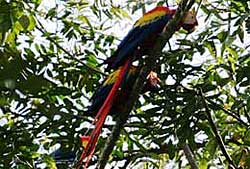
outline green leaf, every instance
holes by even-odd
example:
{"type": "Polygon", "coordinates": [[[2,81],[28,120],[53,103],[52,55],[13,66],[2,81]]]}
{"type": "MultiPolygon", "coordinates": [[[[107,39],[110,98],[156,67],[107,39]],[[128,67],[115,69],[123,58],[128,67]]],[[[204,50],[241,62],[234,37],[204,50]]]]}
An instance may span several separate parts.
{"type": "MultiPolygon", "coordinates": [[[[232,55],[234,60],[236,60],[238,58],[238,54],[233,48],[229,47],[227,47],[226,50],[232,55]]],[[[232,60],[231,60],[230,61],[234,63],[236,62],[232,60]]]]}
{"type": "Polygon", "coordinates": [[[29,16],[29,25],[27,29],[29,31],[33,30],[35,28],[36,24],[36,23],[35,19],[33,15],[29,15],[28,18],[29,16]]]}
{"type": "Polygon", "coordinates": [[[51,19],[54,18],[57,14],[57,7],[53,7],[55,8],[51,8],[47,13],[45,19],[49,19],[47,18],[51,19]]]}
{"type": "Polygon", "coordinates": [[[216,140],[214,139],[210,139],[210,140],[206,145],[206,147],[212,159],[216,154],[216,153],[218,145],[216,140]]]}
{"type": "Polygon", "coordinates": [[[12,24],[11,17],[12,17],[11,10],[10,11],[11,6],[5,1],[0,1],[0,32],[4,33],[6,32],[11,28],[12,24]]]}
{"type": "Polygon", "coordinates": [[[244,31],[243,26],[240,25],[238,28],[237,32],[240,39],[243,44],[244,42],[244,31]]]}
{"type": "Polygon", "coordinates": [[[111,9],[111,13],[118,17],[118,18],[122,19],[123,18],[127,18],[131,19],[131,18],[128,13],[124,10],[120,8],[116,7],[112,7],[111,9]]]}
{"type": "Polygon", "coordinates": [[[217,55],[216,49],[215,45],[213,41],[205,41],[204,44],[205,48],[206,46],[212,56],[216,57],[217,55]]]}
{"type": "Polygon", "coordinates": [[[247,130],[245,133],[245,134],[243,138],[244,144],[248,146],[250,146],[250,130],[247,130]]]}
{"type": "Polygon", "coordinates": [[[205,92],[209,92],[214,90],[217,89],[217,86],[209,83],[205,83],[207,84],[202,85],[202,91],[205,92]]]}
{"type": "Polygon", "coordinates": [[[16,88],[20,89],[18,90],[26,91],[28,93],[37,95],[42,93],[39,93],[49,88],[51,85],[50,81],[49,81],[42,76],[41,75],[39,76],[34,75],[30,74],[26,80],[25,77],[20,78],[23,79],[19,81],[16,86],[17,86],[16,88]]]}
{"type": "Polygon", "coordinates": [[[170,159],[174,159],[176,151],[176,149],[175,144],[174,146],[171,140],[167,145],[168,145],[168,147],[167,151],[170,159]]]}
{"type": "Polygon", "coordinates": [[[199,169],[207,169],[208,167],[208,161],[207,160],[203,158],[203,160],[202,158],[199,164],[199,169]]]}
{"type": "Polygon", "coordinates": [[[228,84],[232,79],[230,78],[221,78],[218,82],[217,80],[217,84],[221,87],[222,87],[228,84]]]}
{"type": "Polygon", "coordinates": [[[228,32],[226,31],[221,31],[218,35],[217,33],[217,37],[220,41],[222,43],[225,41],[228,35],[228,32]]]}
{"type": "Polygon", "coordinates": [[[15,44],[16,38],[16,33],[12,32],[10,33],[9,33],[6,39],[6,42],[11,46],[15,47],[16,43],[15,44]]]}
{"type": "Polygon", "coordinates": [[[78,19],[81,21],[83,22],[81,23],[85,23],[92,28],[91,22],[89,21],[88,17],[84,16],[85,15],[81,15],[77,17],[79,18],[78,19]]]}
{"type": "Polygon", "coordinates": [[[47,155],[43,155],[42,157],[43,161],[47,164],[47,168],[48,167],[51,169],[57,169],[56,164],[53,158],[47,155]]]}
{"type": "Polygon", "coordinates": [[[26,30],[27,30],[30,24],[30,21],[28,16],[26,15],[22,15],[19,19],[20,24],[21,24],[23,29],[26,30]]]}

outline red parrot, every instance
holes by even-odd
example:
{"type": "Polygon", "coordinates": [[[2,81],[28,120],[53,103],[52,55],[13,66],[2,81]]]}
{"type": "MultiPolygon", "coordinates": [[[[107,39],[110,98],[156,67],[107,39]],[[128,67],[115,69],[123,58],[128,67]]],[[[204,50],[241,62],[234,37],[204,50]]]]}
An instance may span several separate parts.
{"type": "MultiPolygon", "coordinates": [[[[134,83],[139,74],[139,70],[135,66],[131,66],[124,77],[126,77],[121,80],[121,85],[118,91],[114,94],[114,98],[116,98],[110,107],[108,114],[113,114],[118,113],[122,111],[124,107],[123,108],[124,103],[128,98],[132,89],[134,83]]],[[[119,75],[123,68],[124,67],[121,67],[115,71],[108,76],[105,80],[103,84],[94,94],[90,100],[92,104],[88,109],[88,114],[92,114],[93,116],[96,112],[100,112],[100,110],[105,101],[116,82],[119,75]]],[[[97,121],[96,126],[94,130],[91,134],[91,136],[85,136],[81,137],[82,142],[86,145],[84,145],[85,148],[83,153],[79,161],[81,162],[82,160],[86,158],[85,166],[86,168],[94,152],[95,146],[101,131],[104,122],[107,115],[105,113],[105,118],[100,117],[100,119],[96,117],[97,121]]],[[[143,93],[150,91],[156,90],[158,86],[158,83],[160,80],[155,72],[151,71],[147,77],[147,81],[142,90],[143,93]]]]}
{"type": "MultiPolygon", "coordinates": [[[[118,47],[114,54],[108,59],[104,63],[108,64],[107,70],[109,71],[112,69],[117,69],[118,72],[114,79],[112,87],[109,91],[109,93],[101,107],[98,112],[95,118],[95,122],[96,126],[89,139],[89,141],[83,153],[80,158],[79,162],[80,166],[82,162],[86,157],[85,168],[86,168],[93,154],[96,143],[101,131],[102,126],[109,112],[112,107],[114,99],[118,94],[119,88],[121,84],[123,79],[125,79],[128,71],[131,66],[132,62],[136,59],[138,59],[144,55],[148,54],[150,50],[154,47],[154,43],[157,38],[164,29],[169,20],[171,20],[176,11],[175,9],[171,9],[167,7],[159,6],[150,11],[146,13],[138,20],[137,20],[132,29],[121,42],[118,47]]],[[[187,12],[184,16],[179,25],[176,26],[176,31],[180,29],[181,27],[185,29],[189,32],[192,32],[197,24],[196,15],[192,12],[187,12]]]]}

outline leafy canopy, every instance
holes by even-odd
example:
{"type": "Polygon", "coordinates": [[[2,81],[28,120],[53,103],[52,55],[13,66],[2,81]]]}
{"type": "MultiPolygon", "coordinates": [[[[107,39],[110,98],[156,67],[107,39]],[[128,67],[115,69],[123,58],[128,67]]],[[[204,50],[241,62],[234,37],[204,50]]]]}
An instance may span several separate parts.
{"type": "MultiPolygon", "coordinates": [[[[98,87],[105,76],[103,67],[99,68],[98,64],[115,50],[120,38],[124,37],[124,30],[118,39],[113,26],[129,30],[130,26],[126,28],[126,23],[131,23],[135,20],[134,16],[141,16],[142,12],[165,2],[145,1],[127,1],[122,3],[109,1],[48,1],[37,0],[27,1],[11,1],[0,0],[0,134],[0,166],[6,168],[34,168],[46,166],[50,168],[56,168],[55,161],[49,154],[59,146],[64,150],[76,151],[82,149],[78,139],[89,127],[93,119],[85,114],[89,99],[98,87]]],[[[250,73],[249,36],[250,28],[249,7],[250,3],[244,0],[212,1],[207,0],[202,2],[198,12],[199,27],[195,32],[187,36],[183,30],[177,32],[166,47],[157,61],[159,66],[156,70],[162,81],[160,91],[144,94],[136,104],[118,140],[110,158],[109,165],[137,167],[161,167],[173,161],[176,166],[184,167],[189,166],[182,148],[187,144],[194,153],[194,158],[200,168],[216,167],[227,168],[230,163],[219,145],[211,123],[206,115],[210,114],[220,136],[230,157],[235,165],[250,168],[250,133],[249,129],[250,121],[250,73]]],[[[107,136],[103,134],[98,143],[95,155],[99,157],[100,153],[104,146],[107,136]]],[[[114,123],[106,123],[104,133],[109,133],[114,123]]],[[[73,163],[68,163],[63,167],[67,168],[73,163]]],[[[98,161],[94,158],[93,165],[98,161]]]]}

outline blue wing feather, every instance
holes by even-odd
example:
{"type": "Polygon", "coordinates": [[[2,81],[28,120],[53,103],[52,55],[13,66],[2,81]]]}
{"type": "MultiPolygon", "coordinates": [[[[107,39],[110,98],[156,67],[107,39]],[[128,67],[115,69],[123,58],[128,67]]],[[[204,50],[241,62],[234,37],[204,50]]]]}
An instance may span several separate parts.
{"type": "Polygon", "coordinates": [[[113,61],[108,66],[107,70],[114,69],[115,69],[122,65],[125,59],[135,54],[134,52],[137,51],[138,46],[143,45],[144,41],[151,38],[154,36],[156,37],[159,33],[161,33],[164,27],[172,17],[172,15],[171,14],[167,14],[157,20],[153,22],[140,27],[134,27],[126,36],[121,42],[118,46],[117,50],[111,58],[113,61]]]}

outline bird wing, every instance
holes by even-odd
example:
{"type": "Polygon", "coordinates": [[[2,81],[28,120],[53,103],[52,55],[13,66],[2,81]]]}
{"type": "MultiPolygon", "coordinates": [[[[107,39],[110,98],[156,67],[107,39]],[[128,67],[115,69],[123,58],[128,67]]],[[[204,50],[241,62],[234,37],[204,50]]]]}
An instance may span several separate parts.
{"type": "MultiPolygon", "coordinates": [[[[92,106],[88,107],[88,112],[95,113],[98,111],[104,102],[113,86],[116,80],[119,75],[121,68],[118,69],[110,74],[105,80],[101,87],[98,89],[96,91],[93,95],[90,100],[92,104],[90,105],[92,106]]],[[[122,88],[123,89],[125,85],[132,80],[137,72],[136,73],[136,68],[135,66],[131,66],[128,72],[127,71],[128,75],[123,76],[126,77],[122,80],[120,88],[122,88]]]]}
{"type": "MultiPolygon", "coordinates": [[[[126,37],[122,40],[113,56],[109,58],[110,62],[108,60],[107,62],[109,65],[107,69],[108,70],[113,69],[111,68],[115,69],[122,65],[126,58],[129,57],[133,56],[137,50],[140,45],[142,45],[145,40],[158,36],[159,33],[161,33],[164,27],[172,17],[175,11],[176,10],[170,10],[169,8],[165,7],[156,7],[156,8],[150,11],[143,15],[140,19],[136,21],[132,30],[130,30],[126,37]]],[[[154,42],[151,43],[154,44],[154,42]]]]}

